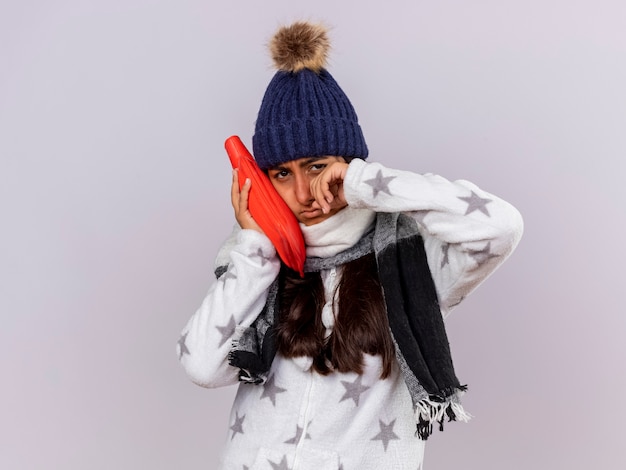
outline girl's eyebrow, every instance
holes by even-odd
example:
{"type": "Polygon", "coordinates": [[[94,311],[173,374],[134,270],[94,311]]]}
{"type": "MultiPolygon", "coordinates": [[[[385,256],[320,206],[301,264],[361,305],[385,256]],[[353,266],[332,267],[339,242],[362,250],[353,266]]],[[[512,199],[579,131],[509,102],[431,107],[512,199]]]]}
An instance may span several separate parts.
{"type": "Polygon", "coordinates": [[[328,158],[324,156],[319,156],[317,157],[313,157],[307,158],[307,159],[300,162],[299,166],[302,167],[303,167],[311,163],[321,159],[328,158]]]}
{"type": "MultiPolygon", "coordinates": [[[[302,161],[298,164],[299,167],[303,167],[313,162],[323,159],[328,158],[327,156],[319,156],[317,157],[311,157],[306,159],[302,161]]],[[[287,167],[280,165],[276,165],[278,166],[270,167],[268,171],[291,171],[287,167]]]]}
{"type": "Polygon", "coordinates": [[[283,166],[279,165],[272,167],[267,171],[289,171],[289,169],[283,166]]]}

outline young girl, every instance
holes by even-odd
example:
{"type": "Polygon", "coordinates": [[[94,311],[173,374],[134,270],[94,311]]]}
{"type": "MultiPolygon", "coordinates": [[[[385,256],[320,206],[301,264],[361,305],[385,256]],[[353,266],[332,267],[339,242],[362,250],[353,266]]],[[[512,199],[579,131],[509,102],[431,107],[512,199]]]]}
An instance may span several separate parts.
{"type": "Polygon", "coordinates": [[[445,421],[468,419],[458,400],[464,389],[455,376],[443,322],[444,317],[509,256],[522,236],[522,217],[512,205],[466,181],[451,182],[441,177],[390,169],[378,163],[366,163],[368,152],[353,106],[325,68],[328,40],[324,28],[302,22],[278,30],[270,45],[278,71],[267,88],[258,116],[253,141],[255,159],[300,223],[306,244],[305,278],[282,265],[273,246],[248,211],[249,180],[239,192],[237,171],[233,172],[232,203],[239,226],[221,248],[216,261],[216,280],[198,311],[189,320],[178,343],[179,360],[192,380],[203,387],[219,387],[241,381],[231,413],[229,433],[221,469],[313,469],[317,470],[414,469],[421,468],[425,438],[445,421]]]}

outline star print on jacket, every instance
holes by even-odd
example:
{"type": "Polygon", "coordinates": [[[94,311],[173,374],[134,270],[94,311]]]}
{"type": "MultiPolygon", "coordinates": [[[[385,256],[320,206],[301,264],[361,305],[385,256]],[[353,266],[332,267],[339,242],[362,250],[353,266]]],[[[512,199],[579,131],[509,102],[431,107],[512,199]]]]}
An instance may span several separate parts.
{"type": "Polygon", "coordinates": [[[470,197],[458,197],[458,198],[468,203],[468,207],[464,215],[467,215],[471,213],[476,210],[478,210],[489,217],[491,217],[486,205],[493,201],[490,199],[482,198],[472,191],[470,197]]]}
{"type": "Polygon", "coordinates": [[[491,248],[491,242],[488,242],[484,248],[480,250],[469,250],[469,254],[477,263],[479,267],[490,259],[498,257],[500,255],[492,253],[490,250],[491,248]]]}
{"type": "Polygon", "coordinates": [[[183,354],[190,354],[190,352],[187,347],[185,342],[188,334],[188,332],[185,332],[180,338],[178,342],[179,350],[179,360],[182,359],[183,354]]]}
{"type": "Polygon", "coordinates": [[[365,180],[364,182],[373,188],[373,195],[374,199],[380,192],[384,192],[391,195],[391,193],[388,186],[391,181],[397,177],[394,176],[384,177],[381,170],[378,170],[376,177],[372,179],[365,180]]]}
{"type": "Polygon", "coordinates": [[[262,399],[266,397],[270,399],[273,405],[276,406],[276,394],[282,393],[286,391],[286,389],[276,386],[274,380],[273,374],[266,382],[264,385],[264,389],[262,394],[260,398],[262,399]]]}
{"type": "Polygon", "coordinates": [[[356,406],[358,407],[359,403],[360,395],[370,388],[366,386],[362,385],[362,376],[359,374],[354,382],[345,381],[341,381],[342,385],[346,388],[346,390],[340,401],[341,402],[348,399],[353,399],[356,406]]]}
{"type": "Polygon", "coordinates": [[[386,453],[389,441],[394,440],[399,440],[400,438],[393,432],[393,428],[397,419],[395,419],[388,424],[386,424],[381,420],[379,419],[380,432],[373,438],[370,440],[381,440],[383,444],[386,453]]]}
{"type": "Polygon", "coordinates": [[[442,258],[440,267],[442,268],[446,265],[449,264],[449,257],[448,253],[449,253],[450,244],[448,243],[444,243],[441,247],[443,257],[442,258]]]}
{"type": "Polygon", "coordinates": [[[268,261],[266,257],[264,255],[261,248],[259,248],[255,254],[254,255],[254,256],[259,258],[261,263],[261,266],[265,266],[266,262],[268,261]]]}
{"type": "Polygon", "coordinates": [[[223,326],[216,326],[216,328],[220,333],[222,335],[222,339],[220,340],[219,347],[226,343],[233,335],[235,331],[236,324],[234,319],[235,318],[231,316],[227,325],[223,326]]]}
{"type": "MultiPolygon", "coordinates": [[[[300,426],[296,425],[296,433],[294,437],[290,439],[285,441],[285,443],[290,444],[297,444],[300,440],[302,436],[303,430],[300,426]]],[[[311,438],[308,432],[307,432],[305,436],[305,439],[311,439],[311,438]]]]}
{"type": "Polygon", "coordinates": [[[282,460],[278,463],[273,462],[268,459],[269,464],[271,465],[273,470],[290,470],[292,469],[288,466],[286,456],[283,456],[282,460]]]}
{"type": "Polygon", "coordinates": [[[235,423],[229,428],[233,431],[233,435],[231,437],[231,441],[235,436],[238,432],[239,433],[243,435],[244,433],[242,425],[245,418],[245,414],[240,418],[237,412],[236,413],[235,423]]]}

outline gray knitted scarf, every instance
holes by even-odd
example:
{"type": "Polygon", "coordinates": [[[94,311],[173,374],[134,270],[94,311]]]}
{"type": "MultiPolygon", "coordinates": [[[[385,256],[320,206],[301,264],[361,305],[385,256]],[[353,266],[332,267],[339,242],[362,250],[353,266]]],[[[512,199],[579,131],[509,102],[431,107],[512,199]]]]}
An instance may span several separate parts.
{"type": "MultiPolygon", "coordinates": [[[[315,272],[339,266],[374,252],[376,259],[392,337],[400,369],[411,396],[413,404],[418,436],[425,440],[432,432],[434,423],[438,423],[442,431],[444,419],[467,421],[469,417],[460,404],[459,398],[466,387],[461,385],[455,375],[448,342],[433,280],[428,265],[423,242],[415,221],[406,215],[395,213],[377,213],[375,228],[366,234],[352,247],[329,258],[308,257],[305,263],[305,272],[315,272]]],[[[275,326],[278,318],[278,306],[279,284],[277,279],[270,287],[265,307],[251,326],[239,332],[240,336],[234,343],[229,358],[229,363],[240,370],[239,379],[243,382],[262,384],[267,380],[269,371],[277,349],[275,326]]]]}

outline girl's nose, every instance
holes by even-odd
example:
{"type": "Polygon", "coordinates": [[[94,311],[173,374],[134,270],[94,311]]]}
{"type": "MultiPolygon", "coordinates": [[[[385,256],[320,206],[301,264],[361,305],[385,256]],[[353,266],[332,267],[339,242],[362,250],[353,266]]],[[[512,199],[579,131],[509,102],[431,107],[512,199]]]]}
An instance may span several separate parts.
{"type": "Polygon", "coordinates": [[[303,205],[308,205],[313,202],[310,187],[310,181],[306,176],[302,175],[296,175],[295,182],[295,192],[296,198],[299,203],[303,205]]]}

